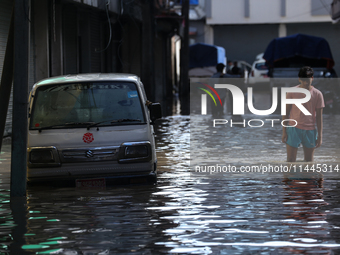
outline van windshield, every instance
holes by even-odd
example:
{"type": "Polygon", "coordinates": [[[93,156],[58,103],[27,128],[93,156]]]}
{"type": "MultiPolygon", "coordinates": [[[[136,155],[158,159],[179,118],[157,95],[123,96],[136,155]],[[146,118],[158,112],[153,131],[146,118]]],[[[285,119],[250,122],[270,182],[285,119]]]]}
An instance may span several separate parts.
{"type": "Polygon", "coordinates": [[[97,82],[95,83],[82,83],[62,84],[47,86],[41,86],[36,91],[30,118],[30,129],[41,129],[71,127],[118,125],[120,124],[129,125],[145,123],[145,117],[143,111],[139,93],[135,84],[131,82],[97,82]]]}

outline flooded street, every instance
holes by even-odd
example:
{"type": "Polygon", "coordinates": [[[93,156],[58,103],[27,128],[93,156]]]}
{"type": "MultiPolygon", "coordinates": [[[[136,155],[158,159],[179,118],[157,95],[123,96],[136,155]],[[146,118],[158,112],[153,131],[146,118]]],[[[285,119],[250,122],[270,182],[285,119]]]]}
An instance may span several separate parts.
{"type": "MultiPolygon", "coordinates": [[[[159,121],[156,131],[159,176],[157,185],[129,185],[108,187],[104,190],[87,190],[72,188],[29,187],[27,191],[27,199],[9,199],[10,181],[9,177],[10,147],[6,144],[0,157],[1,180],[0,205],[1,215],[0,235],[1,241],[0,254],[167,254],[340,254],[340,178],[338,173],[311,173],[300,177],[293,174],[214,174],[190,172],[190,148],[194,146],[202,148],[204,144],[196,144],[206,133],[215,132],[209,145],[213,144],[216,152],[209,150],[197,150],[198,155],[194,155],[194,160],[199,158],[213,162],[230,163],[237,165],[265,162],[272,164],[285,161],[285,148],[281,141],[280,127],[262,129],[255,133],[246,128],[231,128],[221,127],[214,130],[207,124],[210,120],[209,116],[203,120],[194,116],[172,116],[159,121]],[[199,123],[199,128],[190,136],[191,123],[199,123]],[[193,143],[190,147],[190,138],[193,143]]],[[[324,142],[321,148],[316,152],[315,161],[335,165],[339,162],[339,133],[337,128],[340,124],[340,115],[326,115],[324,123],[330,123],[324,127],[324,142]]]]}

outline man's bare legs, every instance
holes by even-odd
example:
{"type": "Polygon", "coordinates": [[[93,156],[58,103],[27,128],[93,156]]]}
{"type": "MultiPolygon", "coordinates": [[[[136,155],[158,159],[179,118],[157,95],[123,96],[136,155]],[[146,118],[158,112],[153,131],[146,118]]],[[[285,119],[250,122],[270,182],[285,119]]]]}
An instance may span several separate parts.
{"type": "Polygon", "coordinates": [[[314,152],[315,148],[311,148],[303,147],[304,151],[304,159],[306,162],[310,162],[313,161],[314,156],[314,152]]]}
{"type": "MultiPolygon", "coordinates": [[[[287,155],[287,162],[296,162],[296,160],[298,148],[293,147],[287,144],[286,143],[287,155]]],[[[308,148],[303,146],[304,154],[304,160],[305,162],[309,162],[313,161],[314,156],[314,152],[315,148],[308,148]]]]}
{"type": "Polygon", "coordinates": [[[297,152],[298,148],[293,147],[287,144],[286,143],[287,153],[287,161],[290,162],[295,162],[296,160],[297,152]]]}

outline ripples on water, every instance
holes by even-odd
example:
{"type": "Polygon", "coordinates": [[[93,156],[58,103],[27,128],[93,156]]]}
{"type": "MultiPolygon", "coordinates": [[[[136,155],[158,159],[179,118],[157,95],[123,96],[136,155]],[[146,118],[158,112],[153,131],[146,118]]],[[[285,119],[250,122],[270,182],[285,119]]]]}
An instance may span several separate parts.
{"type": "MultiPolygon", "coordinates": [[[[263,163],[282,163],[286,161],[286,145],[281,142],[282,128],[279,121],[275,121],[273,127],[271,121],[266,121],[267,117],[246,114],[243,118],[246,124],[245,128],[241,125],[230,127],[230,122],[231,118],[236,122],[235,117],[228,116],[224,117],[229,121],[227,125],[217,125],[213,128],[213,119],[211,115],[201,116],[203,115],[191,115],[191,153],[191,162],[195,164],[212,162],[225,163],[242,164],[246,163],[250,164],[263,163]],[[264,124],[261,128],[252,128],[248,126],[248,120],[258,119],[262,120],[264,124]]],[[[340,147],[339,143],[340,137],[339,127],[340,123],[340,115],[324,115],[324,121],[323,142],[322,147],[316,149],[314,159],[315,163],[340,163],[340,147]]],[[[298,149],[297,161],[303,161],[303,148],[298,149]]],[[[269,119],[281,119],[281,115],[273,115],[269,119]]],[[[260,121],[255,121],[250,125],[260,125],[260,121]]],[[[238,120],[239,123],[243,121],[238,120]]]]}
{"type": "MultiPolygon", "coordinates": [[[[1,156],[0,210],[1,216],[0,226],[1,240],[0,253],[27,254],[335,254],[340,251],[339,219],[340,215],[339,194],[340,183],[338,178],[325,178],[321,175],[310,175],[297,178],[291,175],[274,176],[268,175],[260,179],[252,176],[204,175],[189,174],[189,118],[185,116],[173,116],[163,120],[156,130],[160,173],[158,185],[144,185],[109,187],[105,190],[80,190],[73,188],[29,188],[27,192],[27,200],[9,198],[9,187],[8,164],[8,145],[1,156]]],[[[277,134],[272,133],[270,139],[277,141],[277,134]]],[[[331,150],[318,155],[334,155],[331,150]]],[[[325,151],[328,146],[324,140],[325,151]]],[[[236,134],[227,136],[234,138],[236,134]]]]}

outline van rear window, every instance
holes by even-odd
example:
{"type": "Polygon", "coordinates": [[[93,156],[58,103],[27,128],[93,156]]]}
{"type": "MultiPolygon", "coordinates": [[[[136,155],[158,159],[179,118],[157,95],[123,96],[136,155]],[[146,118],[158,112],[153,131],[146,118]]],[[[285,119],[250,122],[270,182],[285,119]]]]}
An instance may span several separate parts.
{"type": "Polygon", "coordinates": [[[53,128],[74,127],[85,126],[97,123],[97,126],[115,125],[122,122],[121,120],[130,120],[123,123],[125,124],[138,124],[145,123],[145,118],[139,93],[136,85],[132,82],[96,82],[94,83],[82,83],[62,84],[47,86],[42,86],[37,89],[34,96],[34,101],[30,119],[30,129],[53,128]]]}
{"type": "Polygon", "coordinates": [[[256,69],[261,70],[268,70],[268,68],[263,61],[263,64],[261,61],[260,63],[256,63],[255,66],[256,69]]]}

